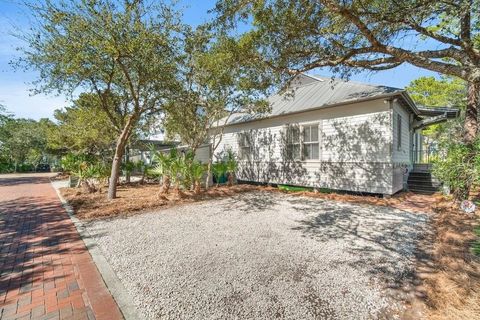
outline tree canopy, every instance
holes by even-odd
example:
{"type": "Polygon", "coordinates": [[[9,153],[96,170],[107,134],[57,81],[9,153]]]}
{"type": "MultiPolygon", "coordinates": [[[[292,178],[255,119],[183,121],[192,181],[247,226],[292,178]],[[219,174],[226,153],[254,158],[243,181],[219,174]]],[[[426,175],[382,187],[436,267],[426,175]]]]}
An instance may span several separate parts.
{"type": "Polygon", "coordinates": [[[10,165],[14,171],[17,171],[18,166],[25,163],[32,165],[36,170],[36,167],[49,153],[47,138],[48,132],[55,124],[48,119],[42,119],[38,121],[23,118],[17,119],[9,116],[5,121],[0,122],[0,154],[1,162],[0,166],[2,171],[8,171],[10,165]]]}
{"type": "Polygon", "coordinates": [[[53,127],[48,133],[49,147],[60,150],[78,153],[109,155],[111,159],[112,150],[115,146],[115,142],[118,135],[118,130],[112,123],[101,107],[96,94],[91,94],[85,93],[80,95],[78,99],[74,100],[72,106],[67,107],[55,110],[54,117],[57,122],[57,126],[53,127]]]}
{"type": "Polygon", "coordinates": [[[32,32],[23,36],[29,46],[24,51],[24,57],[18,64],[40,71],[40,76],[36,84],[36,90],[43,92],[62,92],[72,94],[77,90],[96,94],[101,108],[118,132],[112,166],[108,197],[115,198],[121,159],[128,139],[142,118],[160,112],[177,87],[177,66],[179,39],[177,34],[183,27],[169,6],[159,3],[148,5],[143,1],[127,1],[119,2],[111,0],[97,1],[81,1],[67,0],[61,2],[46,0],[32,3],[30,6],[38,24],[32,32]]]}
{"type": "Polygon", "coordinates": [[[405,63],[446,75],[463,79],[469,85],[466,118],[464,128],[464,140],[468,143],[473,142],[478,130],[478,108],[480,101],[480,2],[476,0],[440,1],[409,0],[405,1],[366,0],[346,1],[325,0],[313,1],[296,0],[292,1],[278,0],[255,1],[235,0],[217,1],[216,11],[219,15],[219,20],[224,27],[233,27],[238,23],[251,22],[252,28],[243,34],[240,41],[251,41],[257,49],[257,58],[263,61],[279,72],[288,75],[321,67],[329,67],[335,72],[347,77],[356,70],[369,70],[378,71],[393,68],[405,63]]]}
{"type": "Polygon", "coordinates": [[[262,70],[262,66],[246,60],[245,49],[231,38],[224,36],[213,35],[206,27],[202,26],[197,29],[187,31],[185,35],[185,44],[180,77],[183,85],[170,105],[165,108],[166,112],[164,124],[168,135],[176,135],[195,150],[198,146],[206,141],[208,133],[212,126],[232,113],[243,112],[247,113],[265,111],[268,105],[264,99],[271,83],[266,70],[262,70]]]}

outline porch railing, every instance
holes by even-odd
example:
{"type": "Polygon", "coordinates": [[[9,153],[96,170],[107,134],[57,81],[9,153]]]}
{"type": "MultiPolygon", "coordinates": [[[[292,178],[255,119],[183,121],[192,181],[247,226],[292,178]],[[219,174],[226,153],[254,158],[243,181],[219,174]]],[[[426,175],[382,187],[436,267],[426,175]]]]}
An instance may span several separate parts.
{"type": "Polygon", "coordinates": [[[435,158],[436,159],[438,156],[438,150],[431,148],[426,148],[428,149],[420,150],[412,150],[413,163],[416,164],[431,164],[435,158]]]}

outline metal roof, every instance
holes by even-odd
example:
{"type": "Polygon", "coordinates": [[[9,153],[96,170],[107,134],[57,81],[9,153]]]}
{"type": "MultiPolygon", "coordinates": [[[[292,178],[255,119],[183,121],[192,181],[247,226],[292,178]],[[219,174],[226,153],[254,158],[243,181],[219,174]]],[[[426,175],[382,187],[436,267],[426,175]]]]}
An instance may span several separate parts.
{"type": "Polygon", "coordinates": [[[294,86],[278,94],[271,96],[267,99],[270,104],[271,110],[268,114],[235,114],[230,117],[228,124],[233,124],[301,112],[356,102],[364,100],[369,100],[402,94],[406,91],[402,89],[391,87],[378,85],[374,85],[344,80],[313,76],[317,81],[303,85],[298,86],[294,86]]]}

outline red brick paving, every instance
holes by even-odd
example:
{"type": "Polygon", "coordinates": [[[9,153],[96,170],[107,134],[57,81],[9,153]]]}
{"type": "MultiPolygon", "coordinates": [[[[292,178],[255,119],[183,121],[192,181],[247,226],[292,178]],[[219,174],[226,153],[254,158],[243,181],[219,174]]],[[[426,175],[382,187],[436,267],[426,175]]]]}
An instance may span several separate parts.
{"type": "Polygon", "coordinates": [[[29,175],[0,175],[0,320],[21,319],[122,319],[122,315],[104,283],[92,259],[72,222],[58,200],[56,193],[50,184],[47,174],[33,174],[29,175]]]}

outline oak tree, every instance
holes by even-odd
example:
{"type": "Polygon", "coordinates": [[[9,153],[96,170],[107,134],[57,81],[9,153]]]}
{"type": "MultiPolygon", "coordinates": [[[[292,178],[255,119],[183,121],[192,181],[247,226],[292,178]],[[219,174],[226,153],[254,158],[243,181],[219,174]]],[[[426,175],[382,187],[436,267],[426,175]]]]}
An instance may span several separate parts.
{"type": "Polygon", "coordinates": [[[35,90],[45,92],[61,92],[73,95],[78,92],[95,93],[99,99],[101,108],[118,132],[112,164],[108,194],[109,199],[115,198],[118,177],[126,143],[141,119],[160,112],[175,90],[178,43],[177,33],[181,25],[175,13],[168,6],[161,3],[146,4],[146,1],[138,0],[115,1],[111,0],[75,0],[54,1],[47,0],[31,2],[29,6],[38,23],[29,34],[22,35],[28,46],[24,50],[24,57],[19,64],[39,71],[40,76],[35,90]]]}
{"type": "Polygon", "coordinates": [[[357,70],[372,70],[376,71],[394,68],[404,63],[464,80],[468,84],[467,104],[463,135],[463,139],[466,144],[472,144],[479,130],[478,117],[478,110],[480,102],[480,0],[437,1],[415,0],[356,0],[350,1],[328,0],[267,0],[263,1],[247,0],[224,0],[217,2],[216,10],[219,15],[219,22],[225,27],[233,27],[239,23],[251,26],[242,36],[253,42],[257,48],[257,59],[262,60],[276,70],[285,74],[292,74],[322,67],[330,67],[333,71],[345,76],[357,70]]]}

